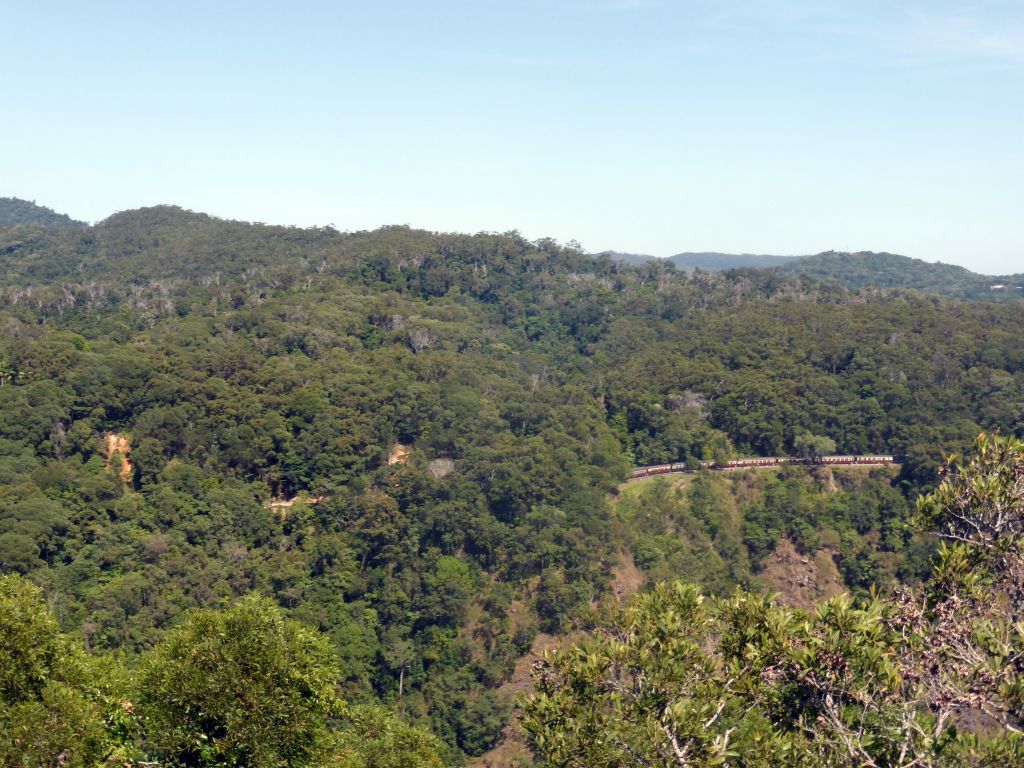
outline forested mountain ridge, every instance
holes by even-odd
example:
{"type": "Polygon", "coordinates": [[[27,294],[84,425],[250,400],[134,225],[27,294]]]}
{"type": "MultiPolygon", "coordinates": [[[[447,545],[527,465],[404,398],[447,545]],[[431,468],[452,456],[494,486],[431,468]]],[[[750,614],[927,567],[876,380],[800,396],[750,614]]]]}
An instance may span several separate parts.
{"type": "Polygon", "coordinates": [[[18,225],[31,225],[40,226],[51,229],[72,229],[86,227],[84,223],[71,219],[68,215],[58,213],[51,209],[26,200],[10,197],[0,197],[0,228],[18,225]]]}
{"type": "Polygon", "coordinates": [[[0,569],[23,574],[43,587],[65,627],[93,649],[136,654],[154,645],[187,611],[253,592],[265,594],[290,616],[325,633],[338,659],[343,691],[352,700],[383,700],[438,733],[452,762],[490,749],[501,732],[510,704],[495,694],[539,630],[559,631],[578,608],[604,593],[621,547],[655,575],[692,569],[696,547],[715,556],[704,584],[717,593],[750,581],[781,538],[809,551],[833,544],[845,583],[854,590],[913,576],[922,553],[908,526],[907,494],[931,482],[941,454],[962,448],[982,428],[1021,434],[1024,424],[1024,321],[1016,305],[970,304],[892,290],[859,290],[761,270],[685,274],[659,263],[630,267],[546,240],[533,242],[512,234],[439,234],[398,227],[355,233],[229,222],[167,206],[126,212],[78,232],[20,226],[0,231],[0,569]],[[874,480],[869,494],[832,496],[794,476],[766,484],[763,504],[743,507],[744,520],[724,513],[713,483],[685,502],[653,497],[613,515],[609,502],[632,465],[743,454],[786,454],[807,435],[831,438],[842,453],[886,452],[904,456],[902,476],[874,480]],[[111,445],[128,445],[129,468],[111,453],[111,445]]]}
{"type": "Polygon", "coordinates": [[[842,253],[831,251],[793,261],[779,267],[788,274],[808,276],[820,280],[834,280],[852,289],[868,286],[911,289],[957,299],[998,301],[1024,298],[1024,273],[1011,275],[995,276],[981,275],[956,265],[929,262],[895,254],[866,252],[842,253]]]}
{"type": "Polygon", "coordinates": [[[688,271],[699,269],[717,272],[732,269],[777,269],[784,274],[805,276],[821,281],[834,281],[851,290],[868,287],[914,290],[955,299],[990,301],[1014,300],[1024,298],[1024,274],[993,276],[978,274],[959,266],[925,261],[890,253],[858,252],[854,253],[830,251],[808,256],[775,256],[746,254],[704,253],[682,253],[662,259],[643,255],[607,251],[596,254],[636,266],[652,263],[672,263],[676,268],[688,271]]]}
{"type": "MultiPolygon", "coordinates": [[[[311,230],[224,220],[167,205],[118,213],[90,228],[86,250],[93,258],[77,262],[73,260],[82,242],[72,248],[66,239],[35,238],[31,232],[17,231],[22,238],[7,242],[0,256],[0,265],[18,263],[22,275],[40,280],[79,279],[105,275],[135,280],[203,277],[210,274],[237,274],[238,270],[279,266],[296,254],[302,259],[316,258],[315,240],[341,234],[329,228],[311,230]],[[197,257],[227,238],[252,241],[253,230],[258,231],[259,247],[223,262],[197,257]],[[28,255],[32,262],[21,262],[28,255]]],[[[916,290],[958,299],[999,301],[1024,297],[1024,274],[992,276],[978,274],[959,266],[930,262],[889,253],[827,251],[813,256],[780,256],[684,252],[665,259],[608,251],[593,255],[595,259],[622,262],[635,266],[672,264],[680,270],[778,269],[785,274],[835,281],[850,289],[868,287],[916,290]]],[[[12,198],[0,199],[0,230],[20,223],[50,230],[85,228],[84,224],[40,206],[12,198]]],[[[361,232],[342,236],[357,241],[361,232]]]]}
{"type": "Polygon", "coordinates": [[[17,198],[0,198],[0,228],[19,225],[40,226],[50,229],[79,229],[85,226],[85,222],[77,221],[65,213],[58,213],[51,208],[47,208],[30,201],[17,198]]]}

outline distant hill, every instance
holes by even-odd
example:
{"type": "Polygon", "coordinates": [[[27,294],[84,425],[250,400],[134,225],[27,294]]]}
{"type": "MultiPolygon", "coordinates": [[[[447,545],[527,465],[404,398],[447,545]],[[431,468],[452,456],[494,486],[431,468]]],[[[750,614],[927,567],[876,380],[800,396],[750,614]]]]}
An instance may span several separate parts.
{"type": "Polygon", "coordinates": [[[652,261],[659,261],[662,259],[650,255],[621,252],[610,250],[604,251],[592,254],[595,257],[605,257],[615,261],[623,262],[634,266],[643,264],[652,261]]]}
{"type": "Polygon", "coordinates": [[[0,282],[30,280],[35,283],[54,283],[67,280],[85,281],[104,280],[147,282],[165,280],[199,280],[214,275],[239,276],[250,270],[275,269],[288,265],[300,250],[309,258],[314,251],[321,260],[323,231],[225,220],[170,205],[160,205],[115,213],[102,221],[81,231],[69,228],[26,231],[8,230],[9,237],[0,231],[0,282]],[[211,255],[232,250],[232,256],[220,260],[211,255]]]}
{"type": "Polygon", "coordinates": [[[810,256],[786,256],[708,252],[684,252],[664,259],[647,255],[609,251],[596,254],[633,265],[656,261],[669,261],[682,271],[692,271],[697,268],[714,272],[737,268],[760,269],[777,269],[788,275],[799,275],[822,281],[835,281],[850,289],[872,286],[876,287],[915,290],[963,300],[1003,300],[1024,298],[1024,274],[992,276],[979,274],[960,266],[926,261],[890,253],[829,251],[810,256]]]}
{"type": "Polygon", "coordinates": [[[1024,274],[997,276],[980,275],[960,266],[940,263],[934,263],[895,254],[867,252],[849,253],[830,251],[782,264],[780,268],[786,274],[807,276],[819,280],[834,280],[851,289],[868,286],[911,289],[959,299],[974,300],[998,300],[1024,297],[1024,274]]]}
{"type": "Polygon", "coordinates": [[[1,197],[0,202],[0,228],[18,225],[36,225],[51,229],[72,229],[86,227],[85,223],[72,219],[68,215],[59,213],[47,207],[41,206],[33,202],[11,197],[1,197]]]}
{"type": "Polygon", "coordinates": [[[767,268],[781,266],[806,257],[751,254],[732,254],[713,252],[684,252],[669,257],[669,260],[682,270],[691,271],[696,268],[711,271],[740,268],[767,268]]]}
{"type": "Polygon", "coordinates": [[[606,257],[633,265],[638,265],[653,261],[671,261],[679,270],[692,271],[697,268],[709,271],[718,271],[737,268],[767,268],[779,266],[804,257],[749,254],[731,254],[715,252],[684,252],[665,258],[647,255],[612,251],[606,251],[593,255],[606,257]]]}

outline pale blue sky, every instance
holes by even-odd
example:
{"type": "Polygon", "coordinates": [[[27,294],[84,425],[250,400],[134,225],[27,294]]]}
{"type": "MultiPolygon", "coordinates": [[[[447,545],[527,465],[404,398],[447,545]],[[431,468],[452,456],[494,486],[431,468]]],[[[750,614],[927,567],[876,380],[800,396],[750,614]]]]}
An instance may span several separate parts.
{"type": "Polygon", "coordinates": [[[0,194],[25,197],[91,221],[117,210],[168,202],[230,218],[357,229],[392,223],[459,231],[518,229],[529,238],[577,239],[591,251],[608,248],[665,255],[688,249],[798,254],[828,250],[888,250],[992,273],[1024,270],[1024,1],[1014,0],[902,2],[898,0],[493,0],[414,2],[0,2],[4,41],[0,71],[0,194]]]}

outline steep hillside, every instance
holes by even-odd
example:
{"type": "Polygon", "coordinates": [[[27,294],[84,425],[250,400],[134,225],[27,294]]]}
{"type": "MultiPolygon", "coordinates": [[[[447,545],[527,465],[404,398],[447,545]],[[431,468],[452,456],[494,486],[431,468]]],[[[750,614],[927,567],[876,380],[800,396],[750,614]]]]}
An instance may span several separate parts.
{"type": "Polygon", "coordinates": [[[33,202],[11,197],[0,197],[0,229],[18,225],[32,225],[39,226],[49,229],[77,229],[85,227],[84,223],[72,219],[65,214],[58,213],[48,207],[40,206],[33,202]]]}
{"type": "MultiPolygon", "coordinates": [[[[779,604],[806,608],[845,591],[866,595],[872,584],[883,588],[919,580],[927,574],[932,546],[911,525],[912,506],[896,487],[898,467],[863,467],[745,469],[739,472],[672,475],[630,481],[618,487],[612,501],[610,535],[620,554],[612,575],[611,600],[624,600],[639,590],[676,579],[699,584],[707,595],[729,596],[739,587],[776,595],[779,604]]],[[[474,768],[515,768],[529,757],[522,732],[513,724],[505,731],[501,744],[473,763],[474,768]]],[[[538,636],[530,657],[517,664],[516,692],[531,691],[528,668],[546,649],[570,645],[579,632],[567,637],[538,636]]]]}
{"type": "Polygon", "coordinates": [[[621,488],[613,513],[613,537],[632,554],[632,560],[651,583],[677,578],[701,585],[709,594],[729,594],[737,584],[777,593],[786,604],[808,606],[821,598],[845,590],[864,593],[873,585],[891,586],[916,580],[928,572],[930,547],[911,527],[912,506],[897,488],[898,467],[793,467],[784,469],[753,469],[740,472],[658,477],[629,482],[621,488]]]}

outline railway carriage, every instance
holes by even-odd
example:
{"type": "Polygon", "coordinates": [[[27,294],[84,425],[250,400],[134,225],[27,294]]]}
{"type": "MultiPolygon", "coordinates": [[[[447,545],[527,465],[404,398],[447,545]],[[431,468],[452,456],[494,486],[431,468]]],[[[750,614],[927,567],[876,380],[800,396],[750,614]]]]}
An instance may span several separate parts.
{"type": "MultiPolygon", "coordinates": [[[[712,470],[737,469],[787,465],[865,465],[882,465],[895,463],[895,457],[891,455],[833,455],[812,459],[793,457],[754,457],[729,460],[720,466],[712,461],[698,461],[698,468],[712,470]]],[[[692,471],[686,463],[678,462],[676,463],[638,467],[631,471],[630,478],[634,479],[662,474],[692,471]]]]}

